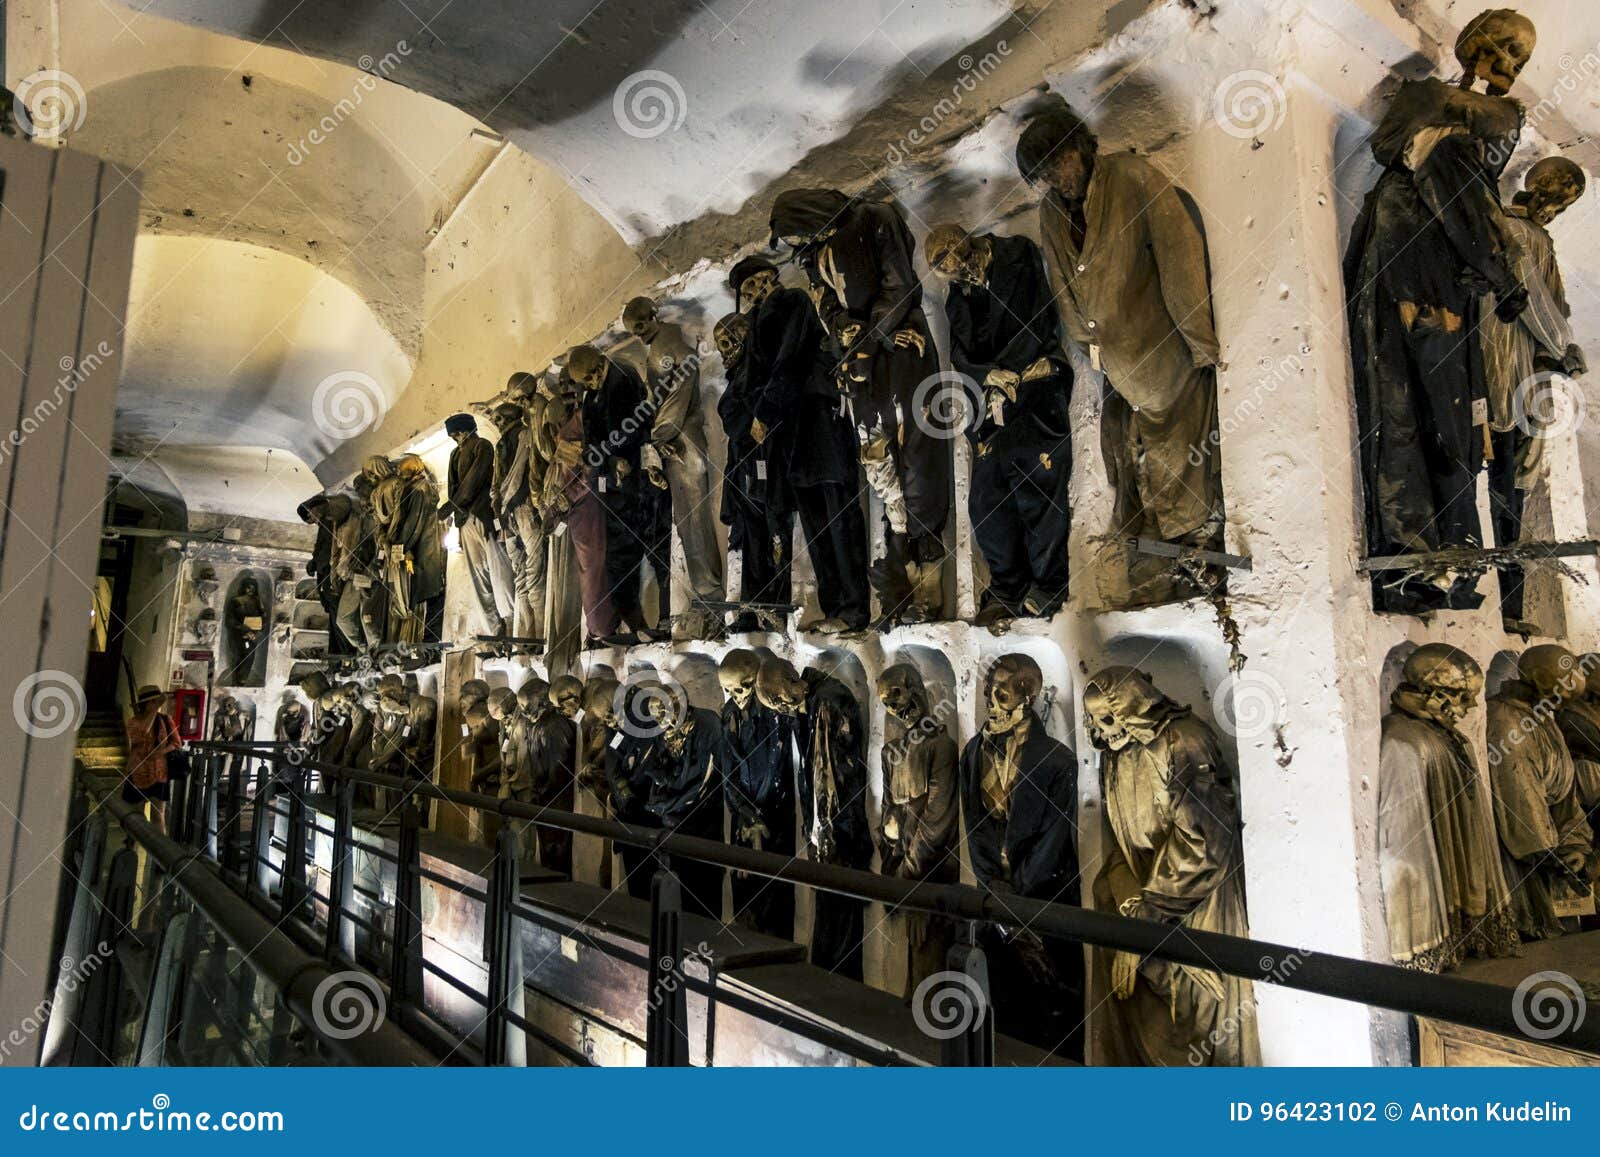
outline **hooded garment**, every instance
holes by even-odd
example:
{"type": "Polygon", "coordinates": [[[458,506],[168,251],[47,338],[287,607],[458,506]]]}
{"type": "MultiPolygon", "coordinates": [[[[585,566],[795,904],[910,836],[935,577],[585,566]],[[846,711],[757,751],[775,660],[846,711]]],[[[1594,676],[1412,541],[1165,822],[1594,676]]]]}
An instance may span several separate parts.
{"type": "Polygon", "coordinates": [[[1463,735],[1426,712],[1424,691],[1404,684],[1392,696],[1392,711],[1383,719],[1378,774],[1378,857],[1392,960],[1425,971],[1442,972],[1469,956],[1498,957],[1514,955],[1519,944],[1507,885],[1500,861],[1486,785],[1463,735]]]}
{"type": "MultiPolygon", "coordinates": [[[[1104,859],[1095,888],[1096,905],[1115,912],[1129,899],[1139,897],[1145,918],[1199,930],[1248,937],[1236,782],[1213,732],[1187,709],[1164,696],[1140,673],[1118,668],[1112,681],[1131,737],[1120,750],[1110,750],[1100,738],[1102,796],[1107,830],[1102,843],[1104,859]]],[[[1140,963],[1132,996],[1121,1001],[1109,992],[1110,951],[1093,952],[1108,1021],[1101,1036],[1104,1063],[1155,1065],[1246,1065],[1259,1063],[1251,982],[1236,977],[1150,957],[1140,963]]]]}
{"type": "Polygon", "coordinates": [[[1518,930],[1525,939],[1553,938],[1577,926],[1569,919],[1566,926],[1554,907],[1565,874],[1550,863],[1554,855],[1573,852],[1593,853],[1593,836],[1578,796],[1575,768],[1552,709],[1528,682],[1510,679],[1487,704],[1489,766],[1496,826],[1518,930]]]}

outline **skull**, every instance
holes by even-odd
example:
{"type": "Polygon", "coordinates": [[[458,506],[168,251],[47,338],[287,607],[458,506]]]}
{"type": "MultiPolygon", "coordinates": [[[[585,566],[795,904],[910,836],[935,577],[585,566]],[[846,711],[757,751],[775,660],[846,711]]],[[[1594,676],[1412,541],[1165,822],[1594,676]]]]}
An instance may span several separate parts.
{"type": "Polygon", "coordinates": [[[379,693],[379,708],[385,714],[391,716],[405,716],[409,714],[410,708],[410,696],[402,687],[383,687],[379,693]]]}
{"type": "Polygon", "coordinates": [[[1516,197],[1517,202],[1525,207],[1530,218],[1540,225],[1547,226],[1581,197],[1586,187],[1586,175],[1581,167],[1567,158],[1558,156],[1546,158],[1538,162],[1529,170],[1524,180],[1525,190],[1516,197]]]}
{"type": "Polygon", "coordinates": [[[1012,731],[1027,718],[1031,705],[1043,690],[1042,673],[1036,662],[1026,655],[1014,653],[1003,656],[995,662],[989,674],[986,686],[988,709],[985,731],[993,735],[1006,734],[1012,731]]]}
{"type": "Polygon", "coordinates": [[[877,689],[880,700],[889,714],[907,724],[915,723],[928,715],[928,694],[923,680],[917,669],[909,663],[898,663],[885,670],[880,678],[877,689]]]}
{"type": "Polygon", "coordinates": [[[756,683],[756,694],[761,703],[770,709],[784,715],[795,715],[804,711],[806,685],[790,662],[777,657],[768,657],[763,661],[758,673],[756,683]]]}
{"type": "Polygon", "coordinates": [[[571,379],[585,391],[595,391],[602,387],[606,378],[609,364],[605,356],[592,345],[580,345],[572,348],[568,354],[566,370],[571,379]]]}
{"type": "Polygon", "coordinates": [[[570,675],[561,675],[551,682],[548,693],[549,700],[566,718],[575,718],[583,706],[584,687],[581,681],[570,675]]]}
{"type": "Polygon", "coordinates": [[[1109,667],[1096,674],[1085,687],[1084,704],[1087,726],[1092,740],[1096,745],[1118,752],[1133,743],[1148,743],[1155,737],[1154,727],[1160,721],[1167,701],[1146,675],[1130,667],[1109,667]]]}
{"type": "Polygon", "coordinates": [[[1586,686],[1587,672],[1580,669],[1574,656],[1565,648],[1556,644],[1545,644],[1528,648],[1519,659],[1519,671],[1523,679],[1532,685],[1540,698],[1558,702],[1574,696],[1586,686]]]}
{"type": "Polygon", "coordinates": [[[714,327],[713,339],[727,369],[731,370],[737,367],[744,355],[749,337],[750,325],[748,317],[743,314],[731,313],[720,319],[714,327]]]}
{"type": "Polygon", "coordinates": [[[992,250],[988,235],[974,233],[969,235],[960,225],[946,223],[936,226],[928,235],[924,244],[925,255],[931,269],[942,277],[965,284],[980,285],[985,283],[992,250]]]}
{"type": "Polygon", "coordinates": [[[728,652],[719,666],[719,681],[725,694],[742,711],[747,709],[756,692],[757,677],[761,667],[761,658],[755,651],[745,648],[738,648],[728,652]]]}
{"type": "Polygon", "coordinates": [[[1448,644],[1433,643],[1420,646],[1407,657],[1402,674],[1405,683],[1423,695],[1429,711],[1435,719],[1448,726],[1454,725],[1471,710],[1473,703],[1483,686],[1483,676],[1480,666],[1466,653],[1448,644]]]}
{"type": "Polygon", "coordinates": [[[461,707],[464,712],[474,705],[480,705],[487,700],[491,689],[485,681],[478,679],[466,680],[462,685],[459,692],[461,707]]]}
{"type": "Polygon", "coordinates": [[[550,686],[546,681],[535,676],[529,676],[517,693],[517,698],[522,709],[530,718],[535,717],[550,705],[550,686]]]}
{"type": "Polygon", "coordinates": [[[659,321],[655,303],[648,297],[641,296],[631,299],[623,309],[622,320],[624,329],[632,335],[647,343],[653,340],[659,330],[659,321]]]}
{"type": "Polygon", "coordinates": [[[747,277],[740,283],[739,292],[741,301],[747,305],[747,312],[759,306],[779,288],[779,274],[774,270],[758,270],[747,277]]]}
{"type": "Polygon", "coordinates": [[[520,707],[518,694],[510,689],[502,687],[492,691],[487,700],[487,711],[489,716],[498,722],[504,722],[517,714],[520,707]]]}
{"type": "Polygon", "coordinates": [[[586,718],[594,718],[600,720],[607,728],[614,728],[617,724],[615,701],[620,685],[616,679],[608,675],[591,676],[584,685],[583,694],[583,707],[586,718]]]}
{"type": "Polygon", "coordinates": [[[1455,44],[1455,56],[1470,77],[1486,80],[1489,94],[1502,96],[1509,91],[1530,59],[1537,41],[1537,32],[1531,20],[1512,9],[1492,9],[1481,13],[1468,22],[1455,44]]]}

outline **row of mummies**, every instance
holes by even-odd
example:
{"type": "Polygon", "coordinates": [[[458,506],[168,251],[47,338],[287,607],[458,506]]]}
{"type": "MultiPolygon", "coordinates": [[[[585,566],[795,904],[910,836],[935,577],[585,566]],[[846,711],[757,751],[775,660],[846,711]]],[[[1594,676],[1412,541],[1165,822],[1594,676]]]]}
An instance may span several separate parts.
{"type": "MultiPolygon", "coordinates": [[[[986,718],[962,751],[953,735],[953,710],[908,662],[888,667],[875,686],[887,726],[879,770],[884,795],[876,823],[868,813],[867,710],[847,683],[819,665],[801,671],[769,651],[735,647],[720,661],[721,711],[691,705],[679,685],[652,672],[544,678],[531,674],[516,690],[469,679],[460,690],[472,786],[535,806],[611,815],[622,822],[860,870],[873,870],[914,882],[959,883],[963,849],[979,886],[994,893],[1079,905],[1078,762],[1072,749],[1048,734],[1040,705],[1047,695],[1039,665],[1023,653],[1002,656],[985,674],[986,718]]],[[[1100,753],[1107,849],[1092,888],[1097,908],[1209,931],[1246,935],[1237,792],[1212,729],[1134,669],[1114,666],[1091,679],[1083,701],[1090,734],[1100,753]]],[[[1100,1058],[1114,1064],[1243,1063],[1255,1059],[1254,1032],[1233,1033],[1224,1026],[1250,1023],[1248,982],[1128,954],[1095,953],[1101,991],[1112,993],[1100,1058]]],[[[996,926],[982,930],[998,1030],[1073,1060],[1084,1056],[1087,987],[1082,946],[1045,940],[1024,927],[996,926]]],[[[862,979],[866,905],[835,893],[816,891],[810,962],[847,978],[862,979]]],[[[733,872],[731,919],[756,931],[789,940],[795,937],[796,896],[792,884],[733,872]]],[[[906,995],[944,968],[957,931],[953,921],[911,912],[906,918],[906,995]]],[[[675,858],[687,911],[723,920],[724,870],[675,858]]],[[[570,834],[524,822],[515,829],[527,860],[570,876],[574,854],[570,834]]],[[[655,865],[648,850],[617,846],[622,876],[613,882],[609,850],[601,862],[601,883],[647,900],[655,865]]]]}
{"type": "MultiPolygon", "coordinates": [[[[572,348],[558,374],[514,374],[503,393],[479,407],[500,429],[496,444],[480,436],[471,413],[446,422],[454,447],[444,502],[420,458],[371,459],[349,493],[322,494],[301,510],[322,531],[312,567],[337,640],[359,645],[435,638],[445,568],[432,506],[457,526],[488,633],[546,647],[553,674],[569,670],[586,622],[590,639],[624,644],[664,634],[665,619],[646,624],[642,596],[647,563],[669,608],[673,525],[683,543],[691,610],[679,619],[679,637],[711,637],[725,629],[775,628],[791,606],[790,549],[797,517],[817,583],[821,632],[866,628],[875,593],[882,625],[941,617],[952,483],[951,410],[972,443],[971,524],[990,576],[977,622],[1055,613],[1067,594],[1070,365],[1063,341],[1075,343],[1105,380],[1100,441],[1115,501],[1108,540],[1125,550],[1121,605],[1140,606],[1220,590],[1224,573],[1189,556],[1179,562],[1127,549],[1138,538],[1215,550],[1224,541],[1215,372],[1219,360],[1202,223],[1188,195],[1134,153],[1101,154],[1091,129],[1063,106],[1033,118],[1016,146],[1018,170],[1042,189],[1038,243],[945,224],[926,234],[923,256],[947,290],[951,372],[941,372],[912,258],[916,241],[897,207],[818,188],[780,193],[770,215],[772,245],[786,244],[809,289],[786,289],[772,260],[748,256],[729,272],[737,309],[713,329],[728,381],[717,408],[729,444],[718,505],[701,396],[699,344],[643,297],[628,304],[622,323],[649,351],[644,371],[589,344],[572,348]],[[739,599],[726,602],[716,511],[742,561],[739,599]],[[881,502],[883,555],[870,563],[862,497],[868,488],[881,502]]],[[[1540,161],[1508,207],[1496,190],[1522,130],[1523,108],[1505,94],[1533,51],[1534,26],[1512,10],[1491,10],[1471,20],[1455,48],[1465,74],[1455,86],[1433,77],[1404,83],[1370,143],[1384,169],[1355,227],[1345,267],[1369,555],[1420,554],[1483,546],[1474,483],[1487,464],[1497,545],[1519,541],[1525,493],[1542,475],[1540,426],[1550,372],[1583,373],[1547,225],[1585,190],[1583,170],[1560,156],[1540,161]]],[[[1478,606],[1481,566],[1448,556],[1373,580],[1376,609],[1406,613],[1478,606]]],[[[1521,567],[1501,566],[1502,613],[1524,635],[1521,567]]]]}
{"type": "Polygon", "coordinates": [[[1487,701],[1487,783],[1459,726],[1485,688],[1482,670],[1469,655],[1446,643],[1428,643],[1408,655],[1383,724],[1378,777],[1378,855],[1392,960],[1437,973],[1469,957],[1516,956],[1520,943],[1576,932],[1595,914],[1595,887],[1600,871],[1595,839],[1600,833],[1600,653],[1577,657],[1556,643],[1533,646],[1519,657],[1516,670],[1487,701]]]}
{"type": "MultiPolygon", "coordinates": [[[[938,615],[951,464],[924,384],[940,375],[912,265],[914,240],[897,208],[821,189],[780,195],[770,225],[809,280],[809,291],[784,288],[772,261],[747,257],[729,273],[738,309],[714,329],[729,381],[717,408],[730,444],[719,506],[744,576],[737,604],[723,603],[696,345],[643,299],[630,303],[623,322],[650,350],[645,374],[589,345],[574,347],[556,376],[516,375],[485,408],[501,431],[492,446],[464,413],[446,424],[457,444],[441,516],[455,519],[491,631],[544,643],[551,677],[570,673],[585,618],[592,638],[628,642],[640,638],[643,559],[665,580],[664,548],[674,519],[685,549],[694,608],[684,634],[715,634],[731,604],[737,630],[776,625],[766,616],[789,608],[787,545],[797,516],[816,577],[824,631],[864,627],[872,590],[890,621],[938,615]],[[868,568],[862,482],[882,500],[885,553],[868,568]]],[[[950,362],[977,394],[964,431],[974,444],[973,533],[991,574],[983,621],[1056,610],[1065,591],[1068,339],[1106,379],[1101,442],[1115,497],[1114,534],[1216,549],[1223,530],[1216,413],[1216,342],[1202,227],[1185,194],[1134,154],[1101,155],[1089,127],[1064,108],[1035,117],[1017,145],[1018,168],[1046,190],[1039,210],[1041,243],[939,225],[923,241],[928,265],[949,284],[950,362]]],[[[1539,442],[1516,398],[1523,368],[1579,370],[1546,225],[1583,190],[1583,172],[1559,157],[1540,163],[1509,209],[1494,191],[1520,129],[1521,111],[1504,93],[1532,51],[1532,25],[1499,9],[1473,19],[1457,44],[1462,82],[1408,81],[1371,142],[1385,169],[1353,234],[1347,276],[1370,551],[1412,551],[1480,541],[1471,503],[1419,513],[1413,505],[1455,494],[1490,461],[1497,535],[1515,541],[1521,493],[1536,474],[1539,442]]],[[[1122,911],[1243,932],[1242,888],[1177,899],[1152,894],[1149,882],[1175,870],[1140,828],[1171,831],[1188,801],[1218,792],[1228,806],[1201,810],[1237,816],[1231,778],[1205,728],[1131,672],[1086,697],[1123,719],[1105,767],[1137,764],[1165,776],[1160,795],[1131,808],[1121,858],[1132,866],[1121,892],[1095,893],[1122,911]]],[[[346,510],[370,525],[328,519],[336,617],[368,642],[391,641],[395,622],[426,624],[435,583],[401,499],[440,497],[420,459],[368,463],[346,510]],[[338,544],[374,541],[368,577],[337,565],[338,544]],[[366,607],[388,594],[387,626],[373,630],[366,607]]],[[[1128,1056],[1151,1061],[1181,1054],[1242,999],[1228,979],[1151,960],[1112,957],[1107,981],[1134,1025],[1128,1056]]],[[[1219,589],[1212,569],[1128,556],[1130,606],[1219,589]]],[[[1476,582],[1457,571],[1375,586],[1378,609],[1406,611],[1477,603],[1476,582]]],[[[1468,859],[1491,876],[1499,850],[1480,822],[1468,859]]],[[[1204,1050],[1216,1060],[1249,1053],[1248,1034],[1221,1034],[1233,1043],[1204,1050]]],[[[621,816],[642,797],[607,775],[608,793],[621,816]]],[[[816,855],[846,856],[837,834],[817,832],[816,855]]],[[[1019,948],[1018,977],[1041,976],[1040,958],[1019,948]]],[[[1450,817],[1433,802],[1421,814],[1435,837],[1450,817]]],[[[1447,963],[1450,953],[1421,948],[1395,957],[1447,963]]],[[[473,703],[481,726],[512,709],[473,703]]],[[[849,913],[819,918],[825,954],[832,927],[849,913]]],[[[1222,861],[1237,878],[1236,832],[1222,861]]],[[[1502,886],[1524,882],[1502,865],[1502,886]]],[[[977,752],[996,752],[987,731],[977,752]]]]}

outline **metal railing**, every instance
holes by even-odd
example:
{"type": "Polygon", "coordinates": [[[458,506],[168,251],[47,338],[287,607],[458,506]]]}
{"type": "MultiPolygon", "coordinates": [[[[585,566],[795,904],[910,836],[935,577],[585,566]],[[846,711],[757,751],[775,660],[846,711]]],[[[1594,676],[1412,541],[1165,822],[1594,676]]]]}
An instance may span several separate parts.
{"type": "MultiPolygon", "coordinates": [[[[351,865],[354,785],[363,784],[394,793],[401,805],[395,919],[388,964],[392,1014],[420,1006],[423,970],[443,974],[421,958],[420,884],[427,874],[420,864],[418,800],[431,800],[650,851],[661,865],[652,884],[649,992],[670,994],[650,1007],[646,1045],[648,1064],[688,1064],[686,991],[699,991],[722,1002],[732,997],[682,973],[681,900],[674,859],[709,864],[888,906],[977,924],[1022,925],[1041,935],[1188,965],[1263,983],[1462,1025],[1520,1039],[1600,1055],[1600,1018],[1579,1018],[1555,1035],[1531,1036],[1518,1016],[1511,988],[1007,894],[1004,898],[972,886],[910,881],[446,787],[429,782],[325,763],[279,744],[193,743],[198,782],[190,793],[193,838],[244,888],[265,903],[256,881],[260,869],[276,870],[264,852],[268,813],[288,818],[288,842],[278,895],[283,917],[299,914],[312,898],[305,882],[305,848],[313,830],[332,836],[334,847],[331,894],[323,944],[327,959],[352,959],[351,865]],[[314,827],[306,803],[311,773],[335,790],[334,827],[314,827]],[[236,834],[246,804],[256,810],[248,871],[239,862],[236,834]],[[244,792],[249,763],[257,764],[253,796],[244,792]],[[273,801],[282,796],[288,808],[278,811],[273,801]]],[[[487,1017],[483,1058],[489,1064],[510,1062],[510,1029],[535,1036],[559,1051],[571,1051],[511,1009],[520,970],[510,967],[513,916],[540,919],[517,899],[520,850],[508,825],[503,825],[489,873],[485,943],[490,992],[478,995],[487,1017]]],[[[993,1010],[967,1033],[942,1042],[943,1064],[993,1063],[993,1010]]],[[[968,939],[951,956],[984,983],[982,953],[968,939]]],[[[863,1058],[893,1064],[892,1055],[863,1058]]],[[[862,1055],[858,1040],[844,1050],[862,1055]]]]}

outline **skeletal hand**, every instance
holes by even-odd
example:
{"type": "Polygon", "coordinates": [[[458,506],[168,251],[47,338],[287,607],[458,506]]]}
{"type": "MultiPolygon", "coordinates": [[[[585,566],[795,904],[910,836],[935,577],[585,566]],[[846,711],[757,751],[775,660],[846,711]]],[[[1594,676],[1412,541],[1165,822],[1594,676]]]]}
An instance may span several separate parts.
{"type": "Polygon", "coordinates": [[[1566,375],[1573,377],[1582,375],[1587,372],[1587,365],[1586,358],[1581,348],[1575,343],[1568,346],[1563,359],[1563,370],[1566,375]]]}
{"type": "Polygon", "coordinates": [[[838,332],[839,341],[846,347],[851,346],[858,338],[862,328],[861,323],[849,322],[842,326],[838,332]]]}
{"type": "Polygon", "coordinates": [[[645,473],[647,479],[653,487],[663,490],[668,489],[668,481],[663,471],[658,467],[646,467],[645,473]]]}
{"type": "Polygon", "coordinates": [[[758,419],[752,419],[750,430],[751,436],[758,444],[764,443],[768,434],[768,429],[764,423],[758,419]]]}
{"type": "Polygon", "coordinates": [[[926,340],[922,334],[915,330],[907,328],[895,332],[892,339],[894,344],[897,348],[915,348],[919,354],[925,353],[926,347],[926,340]]]}

